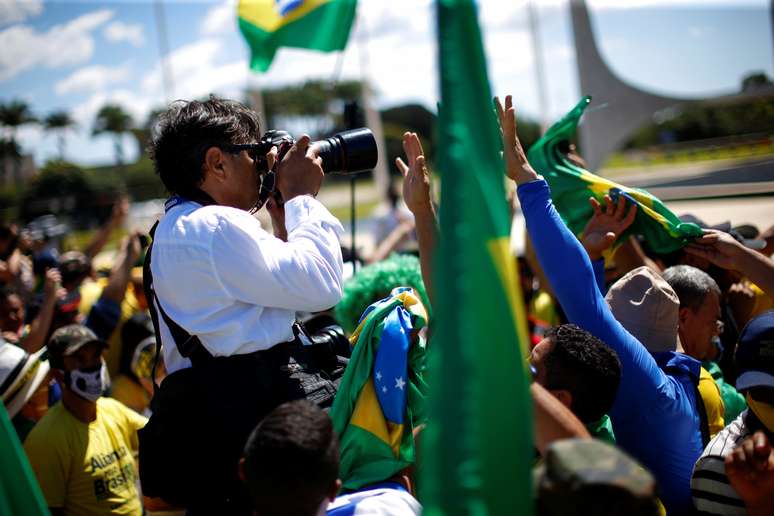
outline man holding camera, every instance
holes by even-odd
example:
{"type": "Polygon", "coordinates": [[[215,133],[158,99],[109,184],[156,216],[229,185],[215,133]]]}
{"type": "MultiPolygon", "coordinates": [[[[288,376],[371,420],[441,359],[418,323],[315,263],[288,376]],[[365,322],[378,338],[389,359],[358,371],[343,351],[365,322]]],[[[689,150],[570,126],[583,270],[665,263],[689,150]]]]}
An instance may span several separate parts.
{"type": "Polygon", "coordinates": [[[305,135],[280,157],[277,148],[259,144],[260,129],[256,113],[238,103],[212,97],[206,101],[177,102],[161,116],[150,149],[157,173],[172,196],[165,205],[166,213],[158,223],[145,268],[146,291],[168,373],[152,402],[153,417],[140,436],[140,470],[144,495],[187,507],[189,514],[249,514],[249,500],[237,477],[238,458],[248,434],[260,419],[273,408],[289,399],[306,398],[325,406],[331,403],[336,387],[305,353],[294,326],[296,311],[319,311],[335,305],[341,297],[342,259],[338,237],[343,230],[338,220],[316,199],[323,177],[322,162],[305,135]],[[259,205],[259,162],[276,171],[276,189],[283,202],[272,196],[266,204],[283,240],[265,232],[250,212],[259,205]]]}

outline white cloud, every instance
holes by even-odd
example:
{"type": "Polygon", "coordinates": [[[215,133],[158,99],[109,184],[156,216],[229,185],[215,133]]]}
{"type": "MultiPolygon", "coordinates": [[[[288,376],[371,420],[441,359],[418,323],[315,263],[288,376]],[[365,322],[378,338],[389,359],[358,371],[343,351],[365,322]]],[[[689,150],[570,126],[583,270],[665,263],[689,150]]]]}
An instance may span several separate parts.
{"type": "Polygon", "coordinates": [[[28,18],[39,15],[43,9],[43,4],[42,0],[0,0],[0,25],[3,25],[22,22],[28,18]]]}
{"type": "Polygon", "coordinates": [[[104,37],[110,41],[115,42],[120,42],[125,41],[136,47],[140,47],[144,44],[145,38],[143,26],[140,24],[130,24],[118,21],[115,21],[106,26],[103,32],[104,37]]]}
{"type": "Polygon", "coordinates": [[[95,46],[92,32],[112,18],[114,14],[111,10],[102,9],[85,14],[66,23],[54,26],[44,32],[39,32],[27,25],[16,25],[0,32],[0,48],[4,49],[0,55],[0,81],[9,79],[24,71],[37,66],[53,68],[79,64],[89,60],[93,56],[95,46]]]}
{"type": "Polygon", "coordinates": [[[236,30],[237,9],[235,0],[227,0],[218,4],[208,10],[200,24],[200,34],[204,36],[209,36],[226,32],[236,30]]]}
{"type": "Polygon", "coordinates": [[[54,90],[58,95],[62,95],[79,92],[90,92],[104,89],[106,86],[119,83],[125,81],[131,74],[130,63],[126,63],[120,66],[112,67],[100,65],[88,66],[77,70],[54,85],[54,90]]]}

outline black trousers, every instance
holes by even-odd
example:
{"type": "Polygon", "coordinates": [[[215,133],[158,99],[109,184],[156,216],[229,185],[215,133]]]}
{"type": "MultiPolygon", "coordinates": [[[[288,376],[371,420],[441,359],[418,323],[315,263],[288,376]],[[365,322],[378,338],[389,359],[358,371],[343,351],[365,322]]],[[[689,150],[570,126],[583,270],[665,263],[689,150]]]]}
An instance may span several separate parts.
{"type": "Polygon", "coordinates": [[[146,427],[139,431],[140,449],[139,467],[143,492],[146,496],[159,497],[174,505],[188,508],[188,514],[252,514],[249,494],[238,478],[238,464],[247,438],[260,420],[275,407],[287,401],[306,398],[324,408],[331,406],[344,366],[333,371],[320,369],[308,359],[311,355],[296,341],[279,344],[267,350],[245,355],[212,358],[194,363],[194,367],[174,372],[165,379],[151,402],[152,415],[146,427]]]}

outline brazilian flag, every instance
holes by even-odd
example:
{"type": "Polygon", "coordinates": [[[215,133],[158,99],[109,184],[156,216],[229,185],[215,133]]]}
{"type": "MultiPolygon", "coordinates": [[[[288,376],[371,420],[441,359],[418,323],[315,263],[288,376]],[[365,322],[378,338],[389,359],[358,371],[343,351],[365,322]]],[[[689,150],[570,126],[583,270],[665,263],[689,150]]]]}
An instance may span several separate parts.
{"type": "Polygon", "coordinates": [[[594,213],[587,200],[592,196],[602,203],[606,193],[615,199],[619,195],[625,195],[627,200],[638,205],[635,221],[630,228],[619,237],[618,243],[633,233],[643,235],[647,246],[655,253],[666,254],[680,249],[702,234],[701,228],[695,224],[681,222],[660,200],[644,190],[626,187],[582,169],[569,161],[559,148],[561,143],[571,140],[575,135],[579,121],[591,98],[586,96],[566,115],[551,127],[529,150],[528,159],[533,168],[544,177],[550,186],[552,199],[560,215],[573,233],[579,236],[594,213]]]}
{"type": "Polygon", "coordinates": [[[531,467],[533,463],[532,414],[528,388],[526,319],[515,260],[509,250],[510,216],[505,196],[504,167],[500,154],[501,138],[494,113],[476,5],[473,0],[437,0],[436,5],[441,101],[439,112],[439,174],[442,179],[440,214],[440,250],[435,267],[436,298],[433,308],[437,319],[432,335],[428,375],[431,380],[428,427],[422,435],[420,492],[425,516],[458,514],[525,515],[532,514],[531,467]]]}
{"type": "Polygon", "coordinates": [[[281,47],[293,47],[327,51],[341,50],[345,48],[356,10],[356,0],[240,0],[238,8],[239,27],[251,50],[250,66],[254,70],[263,72],[269,68],[277,49],[281,47]]]}
{"type": "Polygon", "coordinates": [[[394,289],[390,296],[368,307],[350,339],[353,351],[329,415],[340,440],[340,476],[345,490],[353,490],[384,481],[416,462],[413,431],[425,419],[424,403],[427,389],[424,378],[426,344],[417,334],[427,323],[427,313],[419,297],[411,288],[401,287],[394,289]]]}
{"type": "Polygon", "coordinates": [[[7,515],[48,515],[49,511],[37,481],[4,405],[0,402],[0,462],[4,471],[0,475],[0,514],[7,515]]]}

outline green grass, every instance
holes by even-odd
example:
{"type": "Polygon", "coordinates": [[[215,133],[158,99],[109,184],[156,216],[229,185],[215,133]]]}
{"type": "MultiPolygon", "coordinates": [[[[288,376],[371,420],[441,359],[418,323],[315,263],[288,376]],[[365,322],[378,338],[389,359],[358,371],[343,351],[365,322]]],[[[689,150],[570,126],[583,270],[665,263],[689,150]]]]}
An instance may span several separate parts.
{"type": "MultiPolygon", "coordinates": [[[[356,215],[356,219],[366,218],[372,215],[381,202],[382,201],[376,200],[357,203],[355,210],[356,215]]],[[[343,221],[348,221],[350,218],[350,205],[345,206],[339,206],[330,208],[330,211],[334,216],[343,221]]]]}
{"type": "Polygon", "coordinates": [[[668,154],[660,152],[648,154],[640,158],[635,158],[625,152],[618,152],[612,155],[602,167],[606,169],[655,166],[727,159],[734,159],[752,157],[774,156],[774,144],[757,144],[715,149],[685,150],[668,154]]]}

